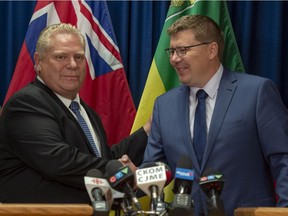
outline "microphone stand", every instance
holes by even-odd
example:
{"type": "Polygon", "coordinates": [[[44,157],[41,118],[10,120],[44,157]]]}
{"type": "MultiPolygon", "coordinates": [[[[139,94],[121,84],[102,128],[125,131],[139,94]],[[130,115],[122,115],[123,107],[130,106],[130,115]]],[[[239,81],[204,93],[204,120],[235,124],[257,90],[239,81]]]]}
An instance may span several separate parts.
{"type": "Polygon", "coordinates": [[[113,205],[111,206],[111,210],[114,210],[115,212],[115,216],[121,216],[121,206],[122,198],[117,198],[113,200],[113,205]]]}

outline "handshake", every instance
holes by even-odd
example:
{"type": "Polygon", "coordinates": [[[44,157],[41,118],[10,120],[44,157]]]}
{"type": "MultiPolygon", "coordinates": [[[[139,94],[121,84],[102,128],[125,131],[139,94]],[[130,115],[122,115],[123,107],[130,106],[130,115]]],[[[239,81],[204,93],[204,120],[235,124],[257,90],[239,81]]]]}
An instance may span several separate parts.
{"type": "Polygon", "coordinates": [[[162,191],[165,185],[171,182],[171,171],[167,165],[158,162],[146,164],[144,168],[138,169],[134,172],[129,165],[125,165],[117,160],[112,160],[107,164],[105,170],[106,172],[104,176],[99,170],[94,169],[89,171],[84,178],[86,188],[90,197],[95,215],[100,216],[105,216],[109,215],[110,210],[115,210],[120,216],[120,212],[123,211],[125,215],[136,215],[140,214],[159,215],[165,215],[167,206],[162,200],[163,195],[162,191]],[[135,186],[151,197],[151,210],[147,211],[143,211],[141,204],[135,194],[134,189],[135,186]]]}
{"type": "MultiPolygon", "coordinates": [[[[89,171],[84,178],[86,188],[90,197],[95,216],[105,216],[109,215],[110,210],[115,210],[115,215],[118,216],[123,212],[125,216],[144,215],[156,215],[163,216],[169,215],[194,216],[193,202],[191,194],[194,177],[194,172],[191,161],[188,157],[181,157],[177,165],[173,190],[174,194],[174,199],[172,203],[168,203],[164,202],[164,195],[163,188],[171,182],[173,178],[169,167],[165,164],[161,162],[153,162],[145,164],[141,169],[138,169],[134,172],[129,163],[124,163],[120,160],[113,160],[108,163],[105,168],[105,176],[98,170],[94,169],[89,171]],[[135,186],[150,197],[150,209],[146,211],[142,209],[142,207],[133,189],[135,186]]],[[[219,197],[223,186],[224,181],[221,175],[211,175],[202,177],[199,184],[201,188],[209,198],[207,202],[210,214],[212,216],[224,215],[224,208],[219,197]]]]}

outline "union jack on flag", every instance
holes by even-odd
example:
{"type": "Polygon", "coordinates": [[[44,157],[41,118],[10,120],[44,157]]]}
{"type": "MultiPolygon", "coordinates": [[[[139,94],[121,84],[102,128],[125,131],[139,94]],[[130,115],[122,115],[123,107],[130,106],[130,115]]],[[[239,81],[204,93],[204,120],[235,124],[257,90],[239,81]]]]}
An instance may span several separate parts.
{"type": "Polygon", "coordinates": [[[5,100],[4,104],[13,93],[26,85],[30,82],[35,79],[34,64],[33,55],[35,50],[37,39],[40,33],[46,26],[57,23],[70,23],[78,28],[86,38],[86,48],[85,52],[87,63],[87,70],[85,82],[80,92],[81,98],[100,115],[104,125],[110,145],[117,142],[129,134],[135,117],[136,111],[126,77],[119,50],[114,33],[106,1],[101,0],[97,1],[71,0],[72,1],[43,1],[39,0],[36,5],[31,19],[29,24],[25,38],[9,88],[5,100]]]}

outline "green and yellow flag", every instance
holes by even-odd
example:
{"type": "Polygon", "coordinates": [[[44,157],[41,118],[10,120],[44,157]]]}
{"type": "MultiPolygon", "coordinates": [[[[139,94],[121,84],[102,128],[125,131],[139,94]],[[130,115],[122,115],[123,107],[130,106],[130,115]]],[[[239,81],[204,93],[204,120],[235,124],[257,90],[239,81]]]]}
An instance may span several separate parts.
{"type": "Polygon", "coordinates": [[[244,71],[244,68],[235,37],[229,14],[226,1],[215,1],[211,0],[207,1],[199,0],[194,1],[172,0],[170,6],[158,44],[152,63],[145,86],[134,122],[132,129],[132,132],[144,125],[151,115],[155,99],[160,95],[180,84],[176,73],[170,64],[169,59],[164,50],[169,47],[170,39],[167,33],[168,27],[179,18],[184,15],[199,14],[209,16],[217,22],[223,31],[225,39],[225,47],[223,59],[223,66],[234,71],[244,71]]]}

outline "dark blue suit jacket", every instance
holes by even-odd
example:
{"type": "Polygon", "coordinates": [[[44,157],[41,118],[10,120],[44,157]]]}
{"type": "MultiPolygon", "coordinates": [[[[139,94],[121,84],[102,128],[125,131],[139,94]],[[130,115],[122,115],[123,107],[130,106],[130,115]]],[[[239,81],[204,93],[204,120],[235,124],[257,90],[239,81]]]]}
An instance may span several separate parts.
{"type": "Polygon", "coordinates": [[[273,178],[277,180],[276,192],[279,196],[278,206],[288,206],[288,112],[282,102],[276,86],[268,79],[240,73],[234,73],[224,70],[219,87],[216,102],[211,121],[206,148],[203,159],[202,166],[198,164],[192,142],[189,125],[189,97],[190,91],[189,87],[183,85],[172,90],[157,98],[154,106],[152,127],[144,157],[144,162],[155,161],[165,161],[174,173],[179,158],[183,155],[189,155],[192,161],[195,172],[192,195],[195,202],[195,215],[202,211],[207,213],[206,202],[207,198],[198,185],[199,177],[208,170],[223,173],[225,182],[221,197],[224,203],[226,215],[233,215],[234,210],[238,207],[276,206],[274,183],[273,178]]]}

